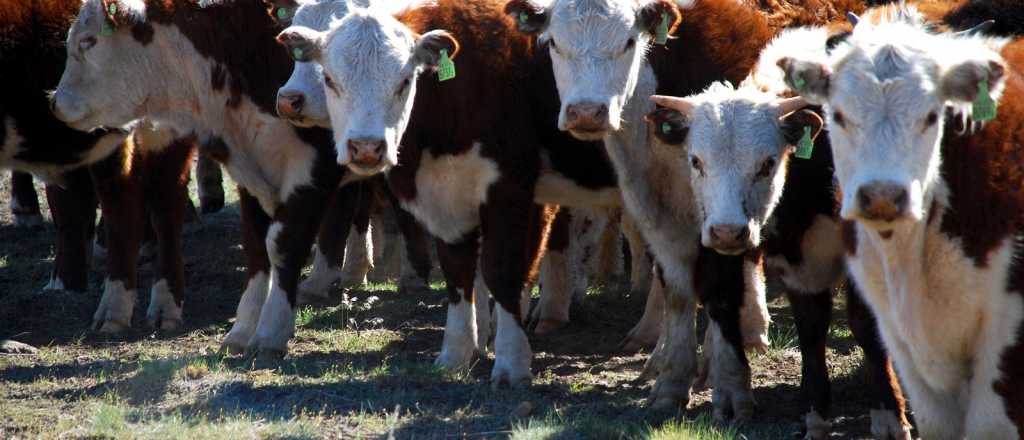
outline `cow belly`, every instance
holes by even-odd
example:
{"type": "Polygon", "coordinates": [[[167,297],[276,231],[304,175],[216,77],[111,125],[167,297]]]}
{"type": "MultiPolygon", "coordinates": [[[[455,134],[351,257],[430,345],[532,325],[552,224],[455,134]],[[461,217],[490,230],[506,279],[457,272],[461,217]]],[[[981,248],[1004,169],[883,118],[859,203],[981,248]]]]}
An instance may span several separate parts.
{"type": "Polygon", "coordinates": [[[481,145],[477,142],[469,151],[455,155],[444,154],[435,157],[428,151],[424,152],[415,176],[416,197],[412,199],[401,201],[402,206],[416,217],[430,233],[449,243],[455,243],[479,225],[479,207],[486,202],[489,188],[501,175],[498,165],[494,160],[480,156],[481,145]]]}

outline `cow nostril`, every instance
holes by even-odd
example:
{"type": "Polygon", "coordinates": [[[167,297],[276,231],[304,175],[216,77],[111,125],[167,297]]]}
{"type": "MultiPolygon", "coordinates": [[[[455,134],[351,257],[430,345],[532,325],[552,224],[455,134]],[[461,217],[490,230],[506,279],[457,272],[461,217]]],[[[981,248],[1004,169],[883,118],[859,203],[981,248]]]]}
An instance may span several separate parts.
{"type": "Polygon", "coordinates": [[[290,98],[290,105],[293,111],[297,113],[301,111],[303,107],[304,101],[304,95],[297,95],[290,98]]]}
{"type": "Polygon", "coordinates": [[[870,207],[872,201],[872,197],[870,193],[864,188],[860,188],[857,192],[857,197],[858,203],[861,208],[866,208],[870,207]]]}
{"type": "Polygon", "coordinates": [[[607,114],[608,110],[606,105],[601,105],[595,110],[594,115],[595,113],[595,118],[604,118],[607,114]]]}

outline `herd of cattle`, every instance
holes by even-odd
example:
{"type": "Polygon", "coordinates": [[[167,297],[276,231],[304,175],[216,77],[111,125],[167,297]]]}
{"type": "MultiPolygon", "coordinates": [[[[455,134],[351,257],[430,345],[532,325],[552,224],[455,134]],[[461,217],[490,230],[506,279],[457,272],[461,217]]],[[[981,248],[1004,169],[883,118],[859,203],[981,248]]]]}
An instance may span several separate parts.
{"type": "MultiPolygon", "coordinates": [[[[370,219],[390,211],[404,239],[403,284],[423,284],[431,268],[430,235],[448,290],[447,320],[438,365],[461,368],[490,348],[495,353],[492,384],[529,384],[532,353],[526,336],[529,292],[539,278],[543,297],[530,319],[540,333],[567,321],[577,261],[567,255],[572,240],[585,240],[608,213],[621,209],[621,229],[630,245],[633,291],[649,295],[643,317],[626,339],[630,347],[654,347],[641,376],[652,379],[651,404],[685,407],[695,386],[713,387],[713,416],[719,420],[747,420],[755,410],[746,351],[767,345],[766,277],[785,286],[800,339],[806,439],[829,436],[830,390],[825,354],[834,287],[846,282],[850,328],[864,351],[873,386],[871,435],[883,439],[911,438],[903,391],[912,405],[918,434],[925,439],[1007,439],[1024,437],[1024,40],[1024,5],[1014,0],[936,0],[880,5],[861,0],[444,0],[413,2],[370,0],[9,0],[0,5],[0,78],[12,86],[0,99],[0,166],[44,179],[58,233],[56,268],[48,288],[82,290],[99,201],[108,272],[94,324],[100,332],[118,333],[130,327],[137,294],[135,265],[143,240],[156,240],[158,273],[146,314],[147,324],[167,330],[182,326],[185,295],[181,232],[190,211],[186,188],[196,150],[203,212],[221,207],[220,165],[237,184],[248,278],[223,349],[263,359],[283,357],[294,330],[295,306],[305,296],[325,296],[335,280],[366,277],[370,219]],[[710,318],[699,357],[695,320],[699,306],[710,318]],[[299,283],[315,240],[314,273],[299,283]]],[[[39,220],[30,176],[15,173],[12,209],[28,224],[39,220]]]]}

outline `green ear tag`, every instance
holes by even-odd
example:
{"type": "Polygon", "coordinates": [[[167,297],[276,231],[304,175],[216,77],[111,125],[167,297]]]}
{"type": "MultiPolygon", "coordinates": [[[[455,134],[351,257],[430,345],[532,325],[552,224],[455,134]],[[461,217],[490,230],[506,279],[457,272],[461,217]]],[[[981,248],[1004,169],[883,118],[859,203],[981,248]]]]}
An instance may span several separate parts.
{"type": "Polygon", "coordinates": [[[669,21],[670,17],[668,12],[663,12],[661,15],[661,21],[658,26],[656,30],[655,39],[655,43],[659,45],[664,45],[667,43],[669,27],[669,21]]]}
{"type": "Polygon", "coordinates": [[[664,134],[668,134],[670,133],[672,129],[672,125],[668,122],[663,122],[660,128],[662,133],[664,134]]]}
{"type": "Polygon", "coordinates": [[[104,19],[101,23],[100,35],[103,36],[109,36],[113,34],[113,30],[110,25],[108,21],[104,19]]]}
{"type": "Polygon", "coordinates": [[[792,79],[792,84],[794,88],[795,88],[797,92],[800,92],[801,90],[805,85],[806,84],[804,79],[798,74],[792,79]]]}
{"type": "Polygon", "coordinates": [[[115,3],[110,3],[108,6],[108,10],[110,15],[116,15],[118,8],[117,4],[115,3]]]}
{"type": "Polygon", "coordinates": [[[289,15],[289,11],[288,8],[286,8],[282,7],[277,10],[277,15],[278,19],[283,20],[287,19],[289,15]]]}
{"type": "Polygon", "coordinates": [[[802,159],[810,159],[812,154],[814,145],[811,136],[811,126],[805,126],[803,130],[803,136],[799,139],[795,153],[795,157],[802,159]]]}
{"type": "Polygon", "coordinates": [[[526,25],[529,20],[529,15],[525,12],[520,12],[518,16],[518,19],[521,24],[526,25]]]}
{"type": "Polygon", "coordinates": [[[301,48],[297,47],[295,47],[292,52],[293,58],[297,61],[302,61],[303,59],[304,52],[301,48]]]}
{"type": "Polygon", "coordinates": [[[995,118],[997,114],[995,103],[989,95],[989,86],[987,80],[981,80],[978,85],[979,90],[978,94],[972,103],[972,115],[974,120],[982,122],[989,121],[995,118]]]}
{"type": "Polygon", "coordinates": [[[449,58],[447,49],[443,49],[439,52],[441,57],[438,66],[438,81],[441,82],[455,78],[456,74],[454,62],[449,58]]]}

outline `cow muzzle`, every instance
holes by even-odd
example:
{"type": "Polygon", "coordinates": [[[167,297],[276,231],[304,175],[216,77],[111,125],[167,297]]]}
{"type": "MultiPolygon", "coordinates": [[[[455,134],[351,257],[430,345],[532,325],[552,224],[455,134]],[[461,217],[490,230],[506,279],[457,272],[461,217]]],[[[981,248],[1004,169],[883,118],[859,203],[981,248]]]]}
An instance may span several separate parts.
{"type": "Polygon", "coordinates": [[[753,247],[752,237],[750,229],[747,225],[733,224],[716,224],[708,227],[707,234],[707,245],[719,253],[727,255],[735,255],[740,254],[753,247]]]}
{"type": "Polygon", "coordinates": [[[348,167],[357,173],[367,175],[375,174],[382,171],[389,166],[394,165],[385,160],[385,151],[387,147],[386,141],[382,139],[360,138],[347,140],[347,151],[349,159],[348,167]]]}
{"type": "Polygon", "coordinates": [[[82,105],[77,104],[78,100],[66,93],[58,91],[52,94],[49,99],[50,107],[51,111],[57,119],[75,128],[79,128],[75,124],[85,119],[87,113],[82,105]]]}
{"type": "Polygon", "coordinates": [[[285,119],[292,120],[301,120],[305,102],[305,96],[302,92],[287,91],[278,93],[276,105],[276,109],[279,116],[285,119]]]}
{"type": "Polygon", "coordinates": [[[904,218],[908,216],[909,192],[904,186],[891,182],[873,181],[862,185],[856,192],[857,217],[870,222],[891,223],[904,218]]]}
{"type": "Polygon", "coordinates": [[[565,109],[565,126],[568,131],[576,137],[585,140],[590,140],[599,139],[610,129],[609,112],[608,106],[605,104],[590,102],[581,102],[567,105],[565,109]]]}

